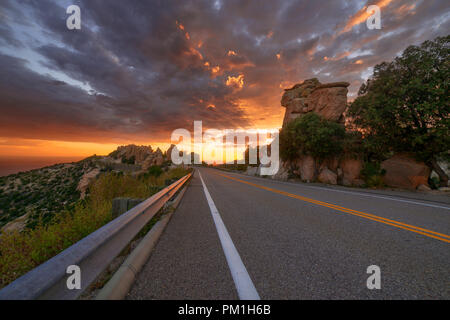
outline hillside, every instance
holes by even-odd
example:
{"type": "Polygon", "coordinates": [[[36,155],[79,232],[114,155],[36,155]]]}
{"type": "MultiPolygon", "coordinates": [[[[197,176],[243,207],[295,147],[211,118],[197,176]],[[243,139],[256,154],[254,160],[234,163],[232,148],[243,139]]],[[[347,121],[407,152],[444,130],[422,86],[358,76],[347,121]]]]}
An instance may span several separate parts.
{"type": "Polygon", "coordinates": [[[74,205],[88,193],[88,184],[102,173],[111,172],[124,172],[139,174],[149,169],[152,165],[169,166],[170,162],[160,149],[153,151],[151,146],[138,146],[130,145],[121,147],[107,156],[93,156],[78,162],[59,164],[25,172],[14,174],[0,178],[0,226],[1,230],[21,229],[25,227],[33,227],[40,221],[47,223],[57,213],[73,209],[74,205]]]}

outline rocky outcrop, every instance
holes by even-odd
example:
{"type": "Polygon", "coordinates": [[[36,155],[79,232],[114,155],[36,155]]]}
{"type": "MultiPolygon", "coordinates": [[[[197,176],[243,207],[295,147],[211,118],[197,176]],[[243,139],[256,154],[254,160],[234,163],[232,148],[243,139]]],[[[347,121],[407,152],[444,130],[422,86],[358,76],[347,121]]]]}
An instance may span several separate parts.
{"type": "Polygon", "coordinates": [[[322,84],[315,78],[313,79],[306,80],[302,83],[296,85],[290,89],[286,89],[281,101],[281,105],[286,108],[283,126],[304,114],[311,112],[315,112],[328,120],[337,121],[343,121],[343,114],[347,106],[347,96],[349,83],[345,82],[341,82],[322,84]]]}
{"type": "Polygon", "coordinates": [[[166,157],[168,161],[171,161],[171,158],[173,150],[177,148],[176,145],[172,144],[168,149],[166,152],[166,157]]]}
{"type": "Polygon", "coordinates": [[[417,187],[417,191],[427,192],[432,190],[431,189],[429,186],[428,186],[422,184],[417,187]]]}
{"type": "Polygon", "coordinates": [[[29,213],[27,213],[23,215],[12,221],[11,221],[1,228],[0,233],[4,233],[17,231],[21,231],[25,228],[27,224],[27,220],[29,216],[29,213]]]}
{"type": "Polygon", "coordinates": [[[118,147],[115,151],[110,154],[109,156],[115,159],[134,159],[136,163],[141,163],[149,156],[153,154],[153,151],[151,146],[144,146],[128,145],[126,146],[122,146],[118,147]]]}
{"type": "Polygon", "coordinates": [[[115,159],[116,162],[134,160],[134,164],[140,167],[144,171],[151,167],[156,165],[159,166],[163,165],[166,161],[170,161],[172,150],[176,147],[173,145],[168,149],[166,153],[163,153],[159,147],[154,152],[151,146],[142,146],[130,145],[118,147],[116,151],[112,152],[108,157],[110,159],[115,159]]]}
{"type": "Polygon", "coordinates": [[[404,154],[397,154],[382,163],[381,168],[385,170],[384,183],[388,186],[413,190],[416,190],[421,185],[428,186],[428,178],[430,175],[430,168],[425,163],[417,161],[410,155],[402,153],[404,154]]]}
{"type": "Polygon", "coordinates": [[[335,185],[337,184],[337,174],[325,167],[326,168],[323,168],[318,177],[318,180],[323,183],[335,185]]]}
{"type": "MultiPolygon", "coordinates": [[[[286,108],[283,127],[292,121],[306,114],[314,112],[327,120],[341,123],[345,122],[344,114],[347,107],[347,98],[349,83],[341,82],[322,84],[318,79],[314,78],[300,83],[285,91],[280,104],[286,108]]],[[[327,159],[320,163],[320,167],[316,168],[317,161],[310,156],[302,156],[295,160],[289,162],[290,173],[307,182],[317,180],[324,183],[362,187],[365,183],[360,175],[364,165],[362,159],[354,158],[344,153],[332,159],[327,159]]],[[[430,168],[422,162],[416,161],[410,154],[397,154],[382,163],[381,167],[386,172],[382,181],[388,186],[406,189],[425,191],[429,191],[428,179],[430,175],[430,168]]]]}
{"type": "Polygon", "coordinates": [[[275,175],[271,176],[271,178],[276,180],[287,181],[289,178],[289,169],[287,164],[281,161],[278,172],[275,175]]]}
{"type": "Polygon", "coordinates": [[[100,172],[99,168],[95,168],[88,172],[83,175],[78,184],[77,189],[80,193],[80,199],[84,199],[85,198],[87,189],[92,180],[93,180],[97,177],[100,172]]]}
{"type": "Polygon", "coordinates": [[[342,184],[345,186],[359,186],[364,183],[361,179],[360,174],[363,167],[363,162],[362,160],[349,157],[344,157],[340,162],[339,166],[342,171],[342,184]]]}
{"type": "Polygon", "coordinates": [[[162,151],[158,148],[155,152],[149,155],[142,163],[142,169],[145,170],[146,170],[152,166],[161,166],[165,161],[164,155],[163,155],[162,151]]]}
{"type": "Polygon", "coordinates": [[[305,156],[301,157],[296,161],[290,164],[293,169],[293,173],[298,176],[301,180],[308,182],[310,182],[314,180],[315,170],[315,162],[313,157],[311,156],[305,156]]]}

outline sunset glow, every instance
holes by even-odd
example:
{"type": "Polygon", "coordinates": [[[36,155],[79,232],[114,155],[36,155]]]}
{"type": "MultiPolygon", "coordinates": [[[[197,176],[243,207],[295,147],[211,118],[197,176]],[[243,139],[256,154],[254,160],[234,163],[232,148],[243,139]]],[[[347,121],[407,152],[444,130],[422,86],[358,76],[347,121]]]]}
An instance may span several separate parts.
{"type": "Polygon", "coordinates": [[[192,2],[188,8],[168,1],[139,4],[140,10],[134,10],[132,5],[121,3],[103,10],[91,1],[80,1],[85,12],[96,13],[83,15],[83,28],[78,32],[67,32],[64,19],[58,22],[55,17],[65,17],[65,8],[58,2],[33,6],[18,2],[2,8],[2,16],[7,18],[0,52],[1,80],[0,156],[55,156],[84,157],[93,154],[108,154],[118,146],[127,144],[148,145],[166,150],[170,145],[170,134],[177,128],[191,129],[194,121],[202,120],[205,128],[230,129],[281,128],[285,109],[279,105],[285,89],[315,76],[323,83],[341,81],[350,82],[348,100],[354,100],[360,86],[377,63],[390,60],[409,45],[441,35],[448,25],[444,1],[377,0],[372,3],[365,1],[353,1],[344,5],[344,1],[331,1],[326,5],[312,1],[300,1],[284,4],[268,1],[248,3],[222,1],[220,5],[192,2]],[[382,30],[368,30],[365,23],[369,15],[366,11],[370,4],[378,5],[382,12],[382,30]],[[32,28],[15,15],[25,11],[39,18],[32,28]],[[123,24],[106,17],[122,16],[123,24]],[[420,34],[412,32],[416,27],[422,30],[420,34]]]}

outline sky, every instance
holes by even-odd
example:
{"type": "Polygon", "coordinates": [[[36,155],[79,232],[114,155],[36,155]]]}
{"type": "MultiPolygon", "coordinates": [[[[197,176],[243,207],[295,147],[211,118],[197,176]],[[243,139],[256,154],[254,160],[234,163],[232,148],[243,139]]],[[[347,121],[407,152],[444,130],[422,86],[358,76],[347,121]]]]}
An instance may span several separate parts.
{"type": "Polygon", "coordinates": [[[315,76],[323,83],[339,81],[349,81],[349,100],[354,99],[362,82],[370,76],[374,65],[391,60],[408,46],[449,34],[450,28],[450,2],[443,0],[296,0],[154,0],[150,1],[136,0],[77,0],[49,1],[1,0],[0,5],[0,156],[75,157],[110,153],[116,146],[132,143],[168,148],[173,129],[184,128],[193,131],[193,120],[202,120],[204,129],[272,129],[281,127],[285,109],[279,105],[284,89],[315,76]],[[74,4],[81,8],[81,30],[70,30],[66,27],[67,7],[74,4]],[[373,4],[381,8],[381,30],[368,30],[366,7],[373,4]]]}

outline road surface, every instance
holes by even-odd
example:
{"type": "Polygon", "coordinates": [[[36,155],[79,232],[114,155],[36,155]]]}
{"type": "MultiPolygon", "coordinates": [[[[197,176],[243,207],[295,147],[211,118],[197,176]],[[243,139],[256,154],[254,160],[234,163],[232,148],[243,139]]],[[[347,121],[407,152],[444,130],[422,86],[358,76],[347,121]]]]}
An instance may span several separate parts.
{"type": "Polygon", "coordinates": [[[450,299],[450,203],[419,200],[396,196],[387,196],[356,189],[332,188],[276,181],[200,167],[196,172],[179,206],[149,260],[137,277],[127,299],[358,299],[450,299]],[[380,268],[381,289],[368,290],[367,279],[371,276],[366,269],[373,264],[380,268]]]}

